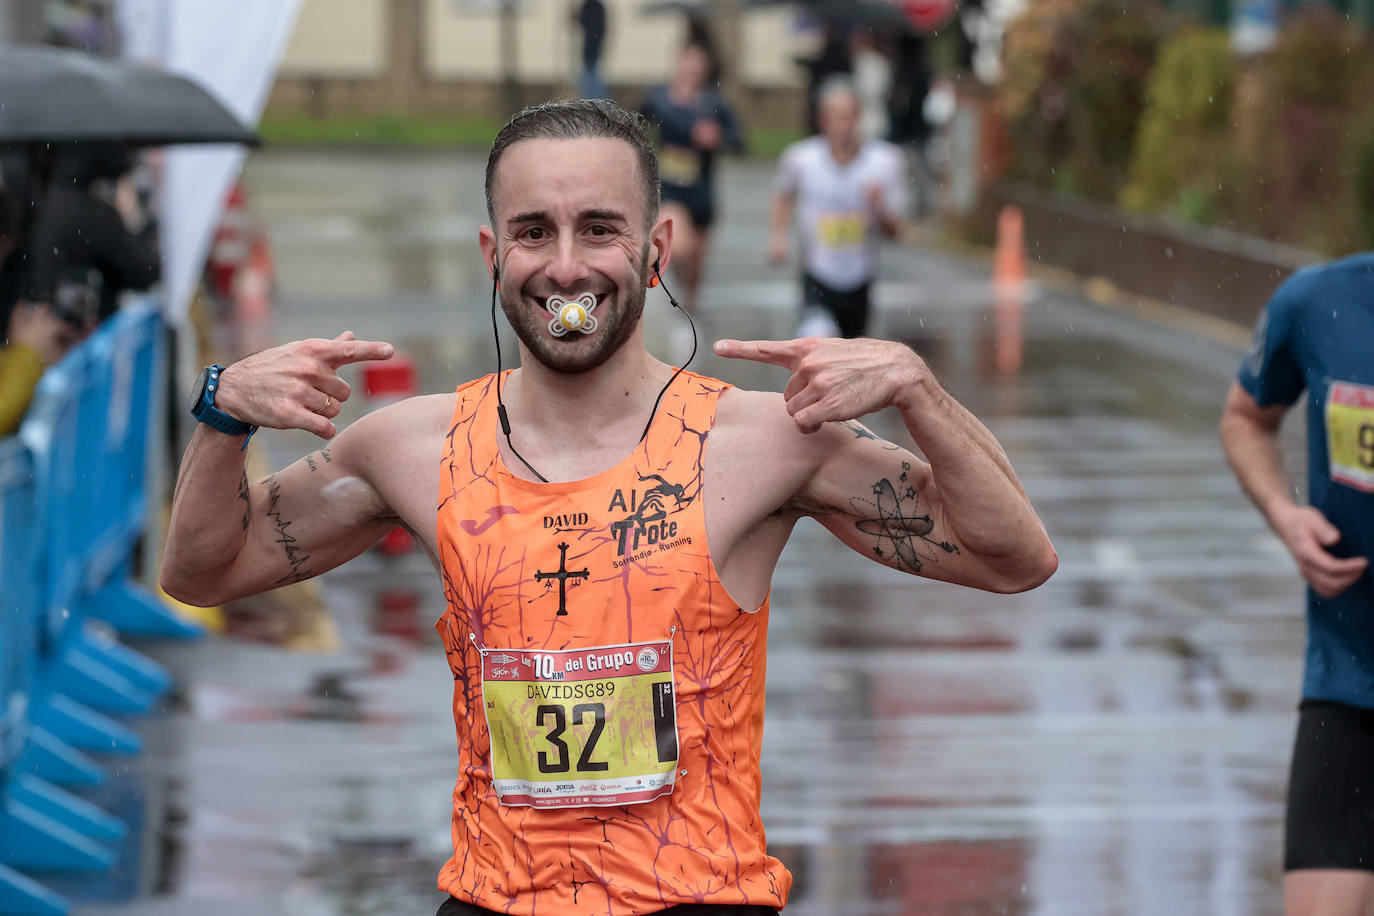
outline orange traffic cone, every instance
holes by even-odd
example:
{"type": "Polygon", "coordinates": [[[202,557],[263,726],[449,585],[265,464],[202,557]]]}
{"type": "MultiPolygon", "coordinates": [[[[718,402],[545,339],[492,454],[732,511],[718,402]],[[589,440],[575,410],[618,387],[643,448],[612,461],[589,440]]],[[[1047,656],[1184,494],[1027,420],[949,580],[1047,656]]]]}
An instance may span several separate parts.
{"type": "Polygon", "coordinates": [[[993,281],[998,299],[1022,294],[1026,279],[1027,269],[1024,239],[1024,219],[1021,210],[1013,205],[1007,205],[1000,213],[997,226],[997,244],[994,262],[994,274],[993,281]]]}
{"type": "Polygon", "coordinates": [[[1022,212],[1017,207],[1008,205],[1001,211],[998,221],[993,283],[995,296],[996,336],[996,365],[1003,374],[1013,374],[1020,369],[1023,357],[1023,315],[1027,267],[1024,240],[1024,221],[1022,212]]]}

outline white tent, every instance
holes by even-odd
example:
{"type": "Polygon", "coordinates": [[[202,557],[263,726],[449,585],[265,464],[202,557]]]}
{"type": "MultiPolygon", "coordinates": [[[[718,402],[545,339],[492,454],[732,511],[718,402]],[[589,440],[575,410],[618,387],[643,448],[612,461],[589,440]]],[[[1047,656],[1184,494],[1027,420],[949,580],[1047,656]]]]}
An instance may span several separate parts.
{"type": "MultiPolygon", "coordinates": [[[[232,4],[199,0],[120,0],[118,12],[126,57],[157,62],[169,70],[196,79],[248,125],[257,125],[297,18],[301,0],[236,0],[232,4]]],[[[228,192],[242,169],[245,150],[232,146],[175,147],[168,150],[162,184],[161,242],[163,253],[163,289],[169,322],[183,324],[228,192]]]]}

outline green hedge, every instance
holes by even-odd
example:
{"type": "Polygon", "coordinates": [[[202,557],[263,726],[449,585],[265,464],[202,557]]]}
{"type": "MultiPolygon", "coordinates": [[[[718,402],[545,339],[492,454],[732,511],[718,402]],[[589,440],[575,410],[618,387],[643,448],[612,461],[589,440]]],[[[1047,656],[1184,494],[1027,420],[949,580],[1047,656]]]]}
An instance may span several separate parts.
{"type": "Polygon", "coordinates": [[[1286,18],[1273,50],[1245,61],[1234,57],[1225,31],[1162,15],[1156,8],[1091,0],[1037,0],[1007,33],[1002,104],[1013,146],[1012,175],[1039,185],[1135,209],[1216,225],[1336,255],[1374,245],[1374,44],[1368,31],[1326,8],[1304,8],[1286,18]]]}
{"type": "Polygon", "coordinates": [[[999,90],[1012,144],[1012,172],[1018,177],[1044,187],[1101,199],[1114,199],[1129,170],[1137,124],[1144,106],[1146,81],[1163,34],[1161,8],[1150,2],[1123,4],[1118,0],[1044,0],[1033,4],[1010,26],[1006,39],[1006,74],[999,90]]]}
{"type": "Polygon", "coordinates": [[[1130,180],[1120,193],[1121,204],[1138,211],[1174,214],[1197,221],[1207,221],[1218,212],[1218,203],[1225,195],[1226,175],[1234,171],[1229,152],[1237,64],[1230,48],[1229,36],[1221,30],[1187,27],[1164,44],[1148,84],[1146,104],[1132,156],[1130,180]]]}

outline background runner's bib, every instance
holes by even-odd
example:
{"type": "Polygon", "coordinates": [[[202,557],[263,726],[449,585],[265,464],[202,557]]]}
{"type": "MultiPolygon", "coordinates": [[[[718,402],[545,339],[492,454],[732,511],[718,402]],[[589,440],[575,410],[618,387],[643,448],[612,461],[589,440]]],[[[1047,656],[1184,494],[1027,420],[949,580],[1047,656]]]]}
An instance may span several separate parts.
{"type": "Polygon", "coordinates": [[[695,185],[701,179],[701,154],[695,150],[682,147],[665,145],[659,152],[660,177],[663,182],[683,186],[695,185]]]}
{"type": "Polygon", "coordinates": [[[1374,492],[1374,387],[1333,381],[1329,388],[1325,415],[1327,432],[1330,476],[1333,481],[1368,492],[1374,492]]]}
{"type": "Polygon", "coordinates": [[[833,250],[860,246],[864,243],[867,221],[864,214],[856,212],[848,213],[825,213],[817,218],[816,238],[820,245],[833,250]]]}
{"type": "Polygon", "coordinates": [[[743,612],[722,589],[706,543],[702,458],[723,383],[685,371],[667,390],[646,438],[617,465],[585,480],[544,485],[515,476],[500,462],[494,375],[459,388],[440,473],[437,541],[447,609],[437,623],[454,677],[453,711],[457,735],[457,778],[453,796],[453,857],[439,874],[439,888],[459,899],[510,914],[650,913],[686,902],[783,906],[792,878],[767,852],[758,811],[768,609],[743,612]]]}

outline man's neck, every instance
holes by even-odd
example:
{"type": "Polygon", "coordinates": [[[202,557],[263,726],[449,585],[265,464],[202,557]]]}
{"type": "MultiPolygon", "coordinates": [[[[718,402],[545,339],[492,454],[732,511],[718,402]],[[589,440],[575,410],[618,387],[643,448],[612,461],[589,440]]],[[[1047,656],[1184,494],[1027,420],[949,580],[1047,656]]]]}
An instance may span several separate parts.
{"type": "Polygon", "coordinates": [[[605,443],[607,431],[627,425],[642,429],[660,389],[671,375],[671,368],[654,358],[643,346],[641,332],[637,331],[601,366],[589,372],[573,375],[550,370],[521,347],[521,368],[508,379],[506,400],[511,418],[523,424],[537,424],[542,441],[560,441],[574,447],[581,443],[605,443]]]}
{"type": "Polygon", "coordinates": [[[827,140],[827,144],[833,159],[840,165],[847,165],[857,157],[860,147],[859,142],[849,143],[842,143],[838,144],[827,140]]]}
{"type": "Polygon", "coordinates": [[[670,99],[677,104],[686,105],[694,103],[701,94],[701,87],[694,84],[678,81],[673,81],[668,88],[670,99]]]}

